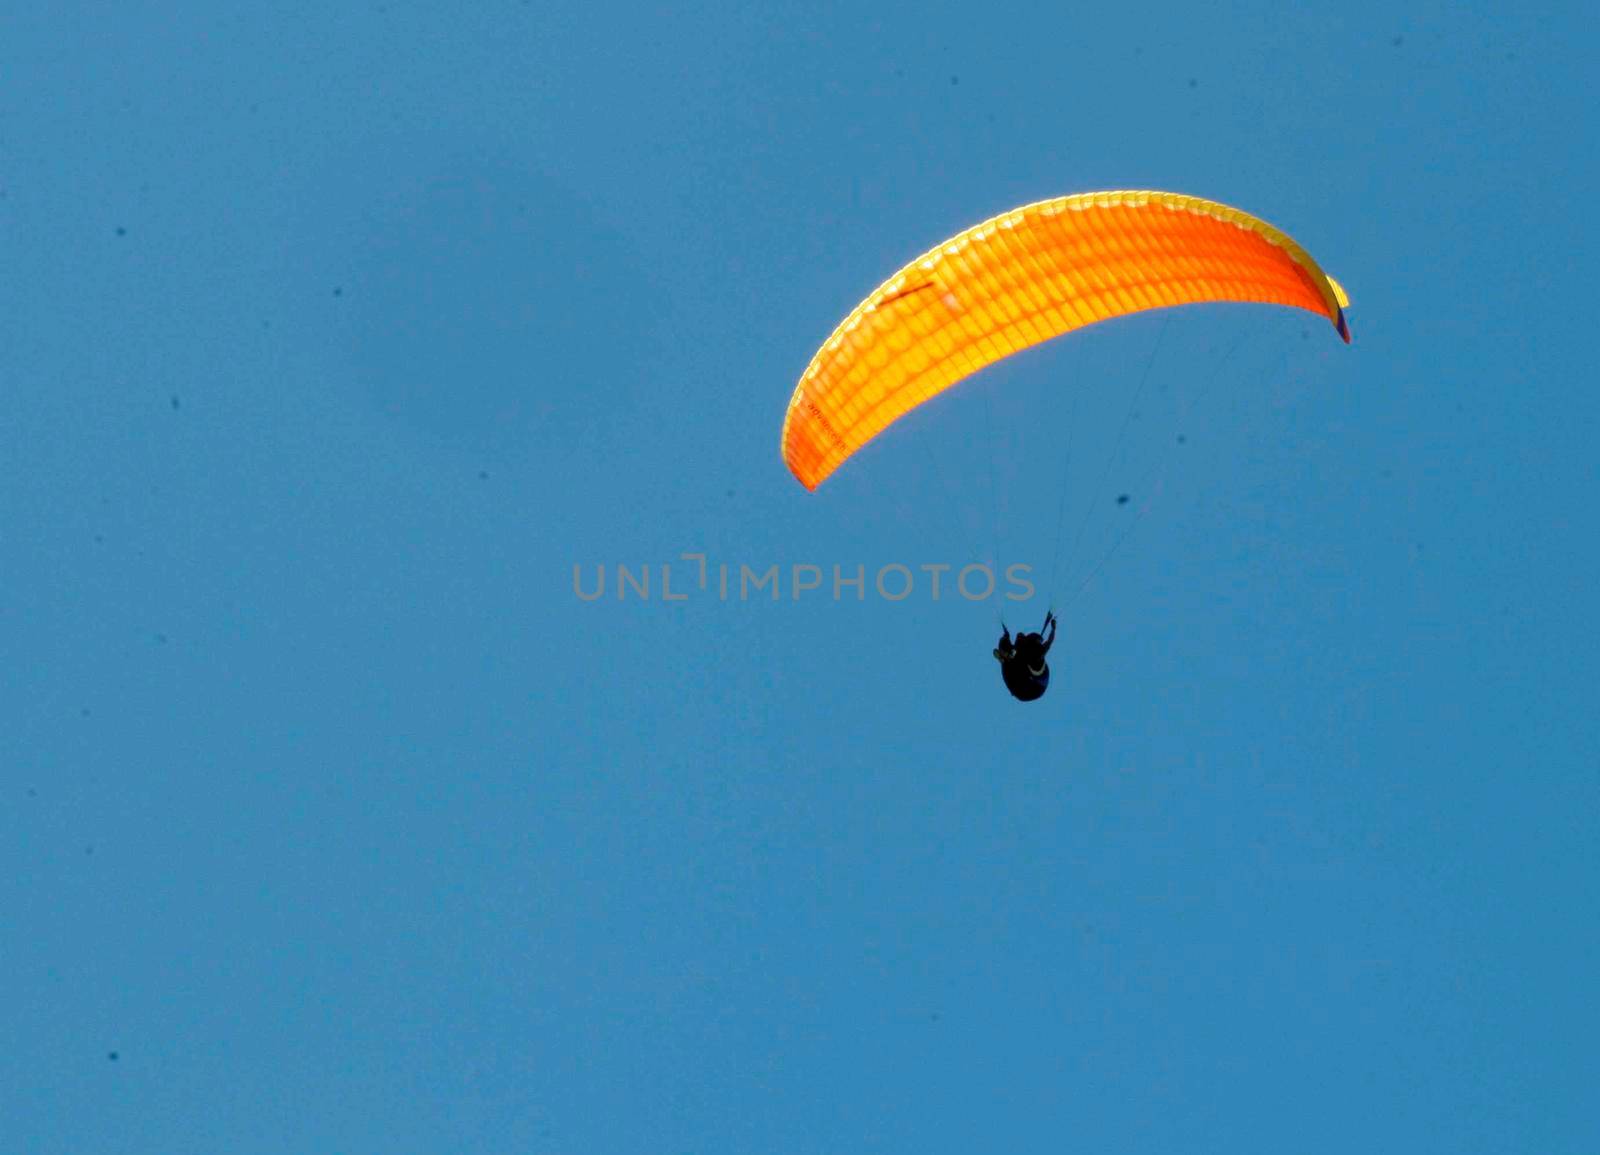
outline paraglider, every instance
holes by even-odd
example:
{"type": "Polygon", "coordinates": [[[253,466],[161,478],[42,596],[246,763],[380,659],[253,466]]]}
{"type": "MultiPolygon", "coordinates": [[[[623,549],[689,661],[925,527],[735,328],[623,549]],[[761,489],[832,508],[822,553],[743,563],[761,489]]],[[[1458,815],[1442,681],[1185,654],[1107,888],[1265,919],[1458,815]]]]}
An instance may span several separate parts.
{"type": "Polygon", "coordinates": [[[1049,686],[1050,672],[1045,658],[1055,639],[1056,633],[1056,620],[1053,612],[1048,612],[1041,632],[1020,634],[1013,640],[1008,629],[1003,626],[1000,641],[992,654],[1001,664],[1002,679],[1013,696],[1022,701],[1033,701],[1043,696],[1049,686]]]}
{"type": "Polygon", "coordinates": [[[1191,303],[1233,301],[1286,305],[1325,316],[1348,344],[1347,294],[1292,237],[1257,217],[1220,203],[1179,194],[1144,190],[1082,193],[1038,202],[998,215],[950,238],[899,270],[853,310],[814,355],[792,394],[780,436],[784,463],[807,490],[814,490],[874,437],[913,409],[987,366],[1024,349],[1108,318],[1191,303]]]}

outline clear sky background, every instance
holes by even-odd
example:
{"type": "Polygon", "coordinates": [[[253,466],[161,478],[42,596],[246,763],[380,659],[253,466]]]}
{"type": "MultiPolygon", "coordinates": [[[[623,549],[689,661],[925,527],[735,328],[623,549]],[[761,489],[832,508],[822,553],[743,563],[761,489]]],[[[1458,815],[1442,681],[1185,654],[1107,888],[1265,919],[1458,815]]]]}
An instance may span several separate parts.
{"type": "MultiPolygon", "coordinates": [[[[1600,1148],[1596,919],[1600,529],[1594,351],[1596,131],[1593,18],[1578,5],[1061,5],[49,4],[8,2],[0,16],[0,1153],[284,1153],[1592,1152],[1600,1148]],[[809,495],[780,463],[777,433],[795,379],[837,320],[905,259],[991,213],[1068,191],[1167,187],[1236,204],[1287,228],[1350,288],[1353,347],[1313,315],[1235,305],[1127,320],[1020,355],[914,414],[809,495]],[[1006,696],[991,657],[997,606],[943,597],[752,600],[577,599],[572,566],[663,565],[695,550],[736,566],[1048,562],[1081,523],[1049,696],[1027,707],[1006,696]]],[[[1010,622],[1037,625],[1045,582],[1010,622]]]]}

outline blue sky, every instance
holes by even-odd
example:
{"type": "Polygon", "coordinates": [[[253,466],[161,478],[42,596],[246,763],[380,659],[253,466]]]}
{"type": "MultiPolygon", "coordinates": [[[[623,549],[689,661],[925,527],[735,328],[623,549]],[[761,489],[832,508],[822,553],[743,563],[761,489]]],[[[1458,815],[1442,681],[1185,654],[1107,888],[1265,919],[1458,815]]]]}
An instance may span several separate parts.
{"type": "Polygon", "coordinates": [[[10,4],[0,24],[0,990],[0,1150],[24,1152],[346,1152],[1595,1151],[1595,1055],[1598,491],[1593,356],[1594,31],[1577,5],[829,6],[426,5],[10,4]],[[795,378],[840,316],[907,258],[986,215],[1062,192],[1167,187],[1240,205],[1290,230],[1351,290],[1353,347],[1309,314],[1230,306],[1130,319],[1028,352],[924,407],[808,495],[781,466],[777,433],[795,378]],[[1081,523],[1048,697],[1028,707],[1006,697],[990,655],[997,609],[959,599],[579,600],[572,568],[688,562],[866,567],[1047,559],[1081,523]]]}

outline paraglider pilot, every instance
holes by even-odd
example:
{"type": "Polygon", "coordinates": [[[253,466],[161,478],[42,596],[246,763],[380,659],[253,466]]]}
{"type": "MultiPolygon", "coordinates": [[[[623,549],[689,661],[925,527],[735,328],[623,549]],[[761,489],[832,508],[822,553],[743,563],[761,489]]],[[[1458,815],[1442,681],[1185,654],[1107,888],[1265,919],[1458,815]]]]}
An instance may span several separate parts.
{"type": "Polygon", "coordinates": [[[1043,628],[1050,635],[1046,639],[1042,633],[1019,633],[1014,641],[1005,625],[998,645],[994,651],[994,656],[1001,664],[1002,677],[1007,688],[1013,696],[1022,701],[1032,701],[1041,697],[1049,687],[1049,670],[1045,657],[1055,640],[1056,621],[1052,612],[1047,613],[1043,628]]]}

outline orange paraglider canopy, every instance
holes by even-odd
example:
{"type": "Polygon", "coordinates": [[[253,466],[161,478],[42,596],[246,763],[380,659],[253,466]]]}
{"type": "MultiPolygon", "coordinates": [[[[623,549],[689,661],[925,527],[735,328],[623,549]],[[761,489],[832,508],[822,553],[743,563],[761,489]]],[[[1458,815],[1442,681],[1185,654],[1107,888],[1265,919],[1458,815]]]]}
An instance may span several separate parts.
{"type": "Polygon", "coordinates": [[[1328,317],[1348,344],[1344,290],[1290,237],[1258,218],[1219,203],[1162,191],[1116,191],[1079,194],[1024,206],[966,230],[904,267],[857,307],[835,330],[804,372],[790,402],[781,434],[784,460],[803,485],[813,490],[849,457],[900,416],[966,377],[1012,353],[1109,317],[1180,304],[1217,301],[1257,302],[1299,307],[1328,317]]]}

